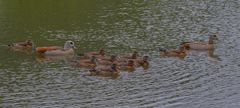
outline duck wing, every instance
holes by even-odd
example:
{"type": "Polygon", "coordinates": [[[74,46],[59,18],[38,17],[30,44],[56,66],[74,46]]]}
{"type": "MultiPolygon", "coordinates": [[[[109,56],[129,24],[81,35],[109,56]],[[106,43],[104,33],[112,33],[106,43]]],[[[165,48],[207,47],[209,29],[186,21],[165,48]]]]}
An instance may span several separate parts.
{"type": "Polygon", "coordinates": [[[194,44],[203,45],[207,45],[208,43],[209,42],[201,41],[192,41],[194,42],[190,42],[190,44],[194,44]]]}
{"type": "Polygon", "coordinates": [[[49,47],[38,47],[36,48],[36,52],[43,53],[44,53],[48,51],[61,50],[63,50],[63,48],[58,46],[51,46],[49,47]]]}

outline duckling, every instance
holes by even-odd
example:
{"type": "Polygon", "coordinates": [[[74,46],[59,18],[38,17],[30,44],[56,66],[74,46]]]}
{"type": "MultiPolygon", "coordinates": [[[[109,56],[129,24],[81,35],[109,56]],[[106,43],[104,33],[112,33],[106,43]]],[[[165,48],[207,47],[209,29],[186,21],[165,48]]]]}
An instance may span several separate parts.
{"type": "Polygon", "coordinates": [[[148,67],[149,65],[149,56],[143,56],[142,59],[139,59],[135,60],[135,61],[138,67],[139,66],[148,67]]]}
{"type": "Polygon", "coordinates": [[[104,58],[105,54],[105,53],[104,49],[100,49],[99,52],[88,52],[83,55],[87,57],[95,56],[97,58],[102,58],[100,59],[104,58]]]}
{"type": "Polygon", "coordinates": [[[112,64],[111,67],[99,67],[101,68],[96,67],[95,69],[90,70],[90,75],[96,76],[94,75],[107,76],[118,76],[120,72],[117,66],[117,64],[112,64]]]}
{"type": "Polygon", "coordinates": [[[119,66],[120,70],[122,70],[132,72],[135,70],[135,62],[132,60],[130,60],[126,63],[120,63],[119,66]]]}
{"type": "Polygon", "coordinates": [[[183,42],[181,45],[187,49],[200,50],[213,50],[214,48],[214,41],[218,39],[217,36],[218,35],[213,34],[215,35],[211,35],[209,36],[209,40],[207,41],[197,41],[183,42]]]}
{"type": "Polygon", "coordinates": [[[161,55],[171,57],[183,57],[184,58],[187,54],[185,49],[186,48],[182,46],[181,45],[179,49],[173,49],[165,50],[167,49],[162,50],[164,49],[159,49],[161,55]]]}
{"type": "Polygon", "coordinates": [[[91,69],[97,66],[97,58],[95,56],[91,56],[93,57],[89,60],[75,61],[76,63],[72,66],[76,67],[89,68],[91,69]]]}
{"type": "Polygon", "coordinates": [[[69,55],[73,55],[74,53],[75,46],[73,41],[66,41],[64,47],[56,46],[40,47],[38,47],[35,49],[37,53],[38,52],[40,54],[46,55],[49,56],[62,56],[69,55]]]}
{"type": "Polygon", "coordinates": [[[35,44],[34,43],[32,40],[29,39],[24,42],[20,42],[8,44],[8,48],[15,50],[29,49],[33,49],[35,44]]]}

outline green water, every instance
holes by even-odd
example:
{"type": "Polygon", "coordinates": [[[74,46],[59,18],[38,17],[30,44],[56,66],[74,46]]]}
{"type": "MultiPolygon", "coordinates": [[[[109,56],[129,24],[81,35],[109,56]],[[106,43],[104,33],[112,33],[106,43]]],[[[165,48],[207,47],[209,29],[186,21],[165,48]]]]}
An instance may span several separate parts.
{"type": "Polygon", "coordinates": [[[235,0],[224,0],[220,1],[214,0],[196,0],[180,1],[174,0],[170,1],[158,0],[90,0],[70,0],[66,1],[48,0],[0,0],[0,107],[143,107],[184,108],[188,107],[193,108],[238,108],[240,104],[239,97],[240,99],[239,90],[240,86],[239,79],[240,74],[239,59],[240,44],[239,39],[240,10],[239,8],[240,2],[235,0]],[[73,40],[77,46],[76,53],[80,54],[90,51],[95,51],[103,47],[109,54],[123,54],[131,52],[135,50],[139,51],[141,55],[146,55],[150,56],[150,67],[147,71],[142,68],[138,68],[133,73],[121,72],[120,76],[116,78],[109,78],[88,76],[88,69],[75,68],[70,65],[68,58],[48,58],[48,60],[42,60],[33,52],[17,52],[9,51],[6,47],[7,44],[26,40],[32,38],[37,46],[57,45],[62,46],[66,40],[73,40]],[[160,57],[158,48],[176,48],[181,42],[189,40],[207,40],[210,33],[218,33],[218,39],[215,52],[219,59],[210,57],[207,52],[201,51],[190,51],[186,59],[160,57]]]}
{"type": "Polygon", "coordinates": [[[103,13],[101,8],[109,4],[100,4],[96,2],[90,2],[78,1],[74,0],[66,2],[52,1],[44,0],[46,1],[2,1],[1,6],[1,15],[3,18],[2,31],[4,31],[2,38],[9,40],[5,37],[13,38],[17,41],[18,40],[25,40],[26,38],[30,38],[36,40],[36,44],[44,45],[50,41],[55,40],[57,34],[66,36],[61,40],[68,39],[74,39],[72,37],[66,35],[75,35],[73,34],[81,35],[77,32],[82,31],[89,31],[91,27],[98,28],[96,24],[97,20],[103,13]]]}

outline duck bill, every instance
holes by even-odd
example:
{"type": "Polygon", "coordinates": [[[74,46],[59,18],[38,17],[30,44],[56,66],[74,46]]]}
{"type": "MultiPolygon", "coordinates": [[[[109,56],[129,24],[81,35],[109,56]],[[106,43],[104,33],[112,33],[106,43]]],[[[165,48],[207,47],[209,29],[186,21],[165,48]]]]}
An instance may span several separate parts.
{"type": "Polygon", "coordinates": [[[73,49],[77,49],[77,47],[73,46],[73,49]]]}

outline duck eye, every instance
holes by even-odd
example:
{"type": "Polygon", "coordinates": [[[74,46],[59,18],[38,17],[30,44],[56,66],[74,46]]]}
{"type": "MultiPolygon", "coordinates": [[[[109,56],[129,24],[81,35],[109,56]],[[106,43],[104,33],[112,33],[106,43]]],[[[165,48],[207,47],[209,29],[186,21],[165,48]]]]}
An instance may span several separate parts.
{"type": "Polygon", "coordinates": [[[70,44],[73,44],[73,42],[70,42],[70,44]]]}
{"type": "Polygon", "coordinates": [[[216,38],[218,36],[214,35],[212,37],[216,38]]]}

